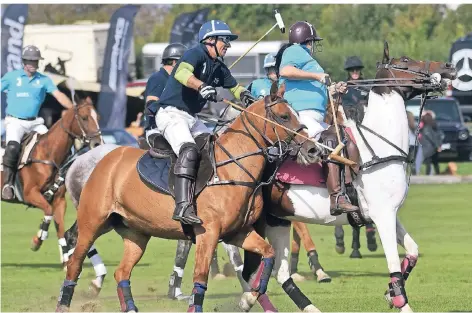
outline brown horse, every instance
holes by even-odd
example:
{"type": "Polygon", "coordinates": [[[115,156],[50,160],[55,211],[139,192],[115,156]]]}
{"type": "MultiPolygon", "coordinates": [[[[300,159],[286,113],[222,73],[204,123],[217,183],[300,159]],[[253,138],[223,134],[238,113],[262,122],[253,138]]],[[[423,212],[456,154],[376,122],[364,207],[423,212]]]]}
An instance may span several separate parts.
{"type": "MultiPolygon", "coordinates": [[[[260,183],[267,160],[279,159],[268,146],[286,147],[285,143],[294,144],[298,162],[307,164],[319,161],[320,149],[311,141],[303,140],[281,128],[270,124],[244,111],[221,136],[206,142],[196,186],[198,214],[204,223],[189,229],[183,229],[181,224],[171,219],[175,203],[172,196],[152,189],[144,183],[137,170],[137,164],[149,156],[147,151],[130,147],[120,147],[107,154],[97,165],[84,187],[79,204],[77,216],[78,237],[76,246],[67,266],[67,272],[57,306],[58,311],[68,311],[76,283],[86,254],[95,240],[101,235],[115,228],[124,240],[124,256],[114,275],[118,285],[118,296],[123,311],[137,311],[131,294],[130,281],[131,271],[141,258],[151,237],[171,239],[186,239],[188,234],[194,235],[196,243],[196,261],[194,275],[193,301],[189,307],[189,311],[202,311],[203,300],[207,284],[210,264],[213,252],[220,238],[227,242],[261,255],[263,259],[251,283],[254,291],[251,306],[258,296],[265,293],[273,264],[274,251],[270,245],[254,231],[252,224],[258,219],[262,209],[261,189],[256,187],[260,183]],[[203,188],[198,196],[198,185],[203,182],[203,188]]],[[[267,97],[256,102],[247,109],[303,135],[307,136],[295,113],[285,100],[275,97],[267,97]]]]}
{"type": "MultiPolygon", "coordinates": [[[[37,251],[47,237],[51,220],[54,219],[61,252],[61,261],[64,266],[67,259],[66,242],[64,238],[64,218],[66,206],[64,179],[65,173],[61,173],[61,167],[71,153],[71,149],[75,139],[92,147],[101,144],[102,140],[98,124],[98,117],[89,97],[82,99],[75,97],[79,104],[73,108],[65,111],[61,119],[56,122],[47,133],[36,137],[36,133],[26,134],[22,141],[22,151],[20,157],[19,168],[15,182],[15,189],[16,199],[8,202],[25,204],[43,210],[44,216],[38,232],[33,238],[31,249],[37,251]]],[[[2,186],[4,177],[2,174],[2,186]]]]}
{"type": "MultiPolygon", "coordinates": [[[[370,87],[374,87],[370,92],[368,110],[361,122],[356,122],[346,116],[345,126],[349,136],[358,148],[359,169],[352,179],[352,185],[345,186],[347,193],[354,203],[358,204],[361,211],[355,214],[348,215],[331,216],[329,209],[329,195],[326,189],[319,181],[323,178],[321,167],[299,170],[296,165],[287,170],[286,176],[277,176],[275,183],[263,190],[266,224],[258,231],[265,234],[276,251],[276,262],[274,269],[278,281],[285,291],[300,309],[305,310],[312,302],[304,295],[289,276],[287,251],[290,244],[290,221],[302,221],[306,223],[324,225],[361,224],[369,221],[376,224],[386,258],[390,277],[389,289],[385,296],[391,305],[403,311],[411,311],[405,289],[405,283],[416,264],[418,256],[418,247],[397,216],[398,211],[407,196],[408,186],[408,177],[406,169],[408,146],[408,127],[405,106],[405,101],[417,95],[443,89],[447,80],[454,79],[457,74],[452,64],[440,62],[417,61],[405,56],[398,58],[390,58],[388,44],[385,42],[383,63],[379,63],[377,74],[370,87]],[[401,263],[398,255],[397,242],[406,250],[406,256],[401,263]],[[297,177],[298,183],[290,183],[285,177],[297,177]]],[[[257,268],[261,257],[245,250],[243,275],[245,279],[257,268]]],[[[351,158],[357,158],[349,149],[345,153],[351,158]]],[[[257,224],[265,224],[259,220],[257,224]]]]}

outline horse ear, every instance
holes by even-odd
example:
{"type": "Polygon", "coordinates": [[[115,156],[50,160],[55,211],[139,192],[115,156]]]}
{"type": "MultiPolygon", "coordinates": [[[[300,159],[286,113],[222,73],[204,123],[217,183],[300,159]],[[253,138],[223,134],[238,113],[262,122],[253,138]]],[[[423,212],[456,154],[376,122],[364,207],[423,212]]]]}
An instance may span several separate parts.
{"type": "Polygon", "coordinates": [[[271,86],[270,93],[271,101],[275,101],[276,100],[278,96],[277,97],[278,88],[278,84],[277,82],[273,82],[271,86]]]}
{"type": "Polygon", "coordinates": [[[385,41],[384,44],[383,61],[383,62],[381,63],[386,64],[388,63],[390,59],[389,54],[389,46],[387,41],[385,41]]]}

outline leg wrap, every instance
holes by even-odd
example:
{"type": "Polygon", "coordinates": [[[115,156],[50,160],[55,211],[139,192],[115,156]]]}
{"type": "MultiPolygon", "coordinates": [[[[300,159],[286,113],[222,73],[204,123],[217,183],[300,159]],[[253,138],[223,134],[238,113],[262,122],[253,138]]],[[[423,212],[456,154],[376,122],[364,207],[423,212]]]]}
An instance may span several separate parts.
{"type": "Polygon", "coordinates": [[[260,264],[258,269],[253,276],[250,283],[251,288],[255,291],[260,292],[258,293],[263,294],[266,292],[268,284],[273,267],[275,259],[274,257],[270,258],[263,258],[260,264]]]}
{"type": "Polygon", "coordinates": [[[290,274],[293,274],[298,272],[298,271],[299,253],[291,253],[290,270],[290,274]]]}
{"type": "Polygon", "coordinates": [[[296,285],[290,277],[287,281],[282,284],[282,288],[286,293],[298,307],[302,310],[307,306],[312,304],[310,300],[306,297],[296,285]]]}
{"type": "Polygon", "coordinates": [[[401,266],[401,270],[403,277],[403,279],[406,281],[408,279],[409,275],[413,269],[416,265],[417,261],[417,257],[412,255],[406,255],[402,262],[401,266]]]}
{"type": "Polygon", "coordinates": [[[118,296],[120,303],[122,312],[127,312],[133,310],[137,312],[138,310],[134,302],[131,291],[130,282],[129,280],[123,280],[118,283],[117,290],[118,296]]]}
{"type": "Polygon", "coordinates": [[[185,268],[188,257],[192,244],[192,242],[188,240],[178,240],[175,259],[175,266],[183,269],[185,268]]]}
{"type": "Polygon", "coordinates": [[[352,245],[352,249],[357,250],[359,250],[361,246],[360,245],[360,228],[358,227],[352,227],[353,233],[352,245]]]}
{"type": "Polygon", "coordinates": [[[61,289],[58,301],[58,307],[63,306],[70,307],[71,301],[74,293],[74,289],[77,284],[78,283],[68,280],[64,280],[64,282],[61,288],[61,289]]]}
{"type": "Polygon", "coordinates": [[[310,267],[310,268],[316,275],[316,271],[320,270],[319,269],[323,270],[323,268],[319,262],[318,257],[317,251],[316,250],[312,250],[307,253],[308,259],[308,263],[310,267]]]}
{"type": "Polygon", "coordinates": [[[406,305],[408,302],[408,300],[404,286],[404,282],[405,282],[401,273],[397,272],[390,274],[391,278],[391,282],[389,284],[389,291],[388,291],[392,300],[393,305],[397,308],[399,309],[406,305]]]}
{"type": "Polygon", "coordinates": [[[198,283],[194,283],[194,288],[193,288],[191,297],[189,301],[189,307],[187,312],[203,312],[203,306],[204,296],[207,289],[207,286],[203,284],[198,283]]]}

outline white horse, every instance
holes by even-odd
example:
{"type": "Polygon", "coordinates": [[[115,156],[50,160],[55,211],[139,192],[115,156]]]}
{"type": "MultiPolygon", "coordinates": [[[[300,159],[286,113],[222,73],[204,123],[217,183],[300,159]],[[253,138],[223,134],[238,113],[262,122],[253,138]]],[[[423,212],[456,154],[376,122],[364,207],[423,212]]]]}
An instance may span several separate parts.
{"type": "MultiPolygon", "coordinates": [[[[390,275],[389,289],[385,296],[391,305],[403,311],[411,311],[405,291],[405,282],[416,263],[418,256],[418,246],[396,216],[407,195],[408,189],[407,162],[406,155],[409,147],[407,118],[404,102],[418,94],[437,89],[441,86],[438,75],[443,79],[455,79],[455,69],[448,63],[416,61],[406,57],[390,60],[387,42],[385,42],[383,63],[377,73],[376,78],[389,86],[374,86],[369,95],[368,108],[359,131],[355,122],[344,117],[346,127],[350,128],[360,153],[360,164],[368,167],[362,168],[353,182],[362,216],[367,220],[372,220],[376,225],[384,250],[390,275]],[[406,251],[406,257],[400,262],[397,246],[397,241],[406,251]],[[377,164],[369,167],[369,161],[378,160],[377,164]],[[413,79],[422,79],[422,85],[413,79]],[[397,84],[403,87],[392,85],[397,84]]],[[[282,184],[286,189],[272,186],[271,197],[263,199],[269,213],[265,234],[271,244],[276,251],[276,262],[274,268],[278,282],[299,308],[304,311],[312,311],[316,310],[309,299],[303,294],[290,277],[288,255],[290,248],[290,225],[277,225],[277,221],[285,220],[332,226],[349,224],[347,215],[331,216],[329,195],[327,188],[300,184],[282,184]],[[275,223],[269,222],[272,216],[278,217],[275,223]]],[[[257,260],[249,261],[251,254],[245,254],[244,271],[248,270],[250,274],[257,260]]],[[[250,294],[245,293],[241,299],[253,304],[250,294]]]]}

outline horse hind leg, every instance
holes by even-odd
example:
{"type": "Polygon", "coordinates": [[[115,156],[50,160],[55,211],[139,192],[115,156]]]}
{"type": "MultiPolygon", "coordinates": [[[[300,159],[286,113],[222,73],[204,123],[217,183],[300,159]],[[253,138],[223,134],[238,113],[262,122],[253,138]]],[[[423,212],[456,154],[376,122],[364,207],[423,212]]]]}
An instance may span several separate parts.
{"type": "Polygon", "coordinates": [[[26,202],[35,207],[42,209],[44,213],[44,215],[37,234],[33,237],[31,245],[31,251],[38,251],[42,245],[43,241],[48,238],[48,232],[50,224],[53,219],[53,208],[50,204],[44,197],[41,193],[38,187],[34,186],[31,187],[27,185],[24,187],[25,191],[24,197],[26,202]]]}
{"type": "Polygon", "coordinates": [[[361,246],[360,245],[360,227],[352,227],[352,233],[353,235],[352,240],[352,244],[351,248],[353,249],[352,253],[350,254],[350,258],[359,259],[363,258],[359,250],[361,246]]]}
{"type": "MultiPolygon", "coordinates": [[[[313,273],[317,278],[318,283],[327,283],[331,282],[331,277],[325,273],[323,268],[319,261],[318,253],[317,253],[315,245],[311,237],[307,226],[305,223],[297,222],[293,222],[293,227],[303,243],[304,247],[307,252],[308,259],[308,263],[310,268],[313,273]]],[[[293,275],[293,272],[290,273],[293,275]]]]}
{"type": "Polygon", "coordinates": [[[60,259],[64,271],[68,270],[67,269],[67,264],[68,258],[67,243],[65,237],[64,217],[66,210],[65,188],[63,185],[55,196],[52,203],[53,209],[53,216],[57,235],[58,239],[60,259]]]}
{"type": "Polygon", "coordinates": [[[119,265],[114,274],[114,277],[117,283],[117,292],[121,307],[122,312],[137,312],[138,310],[135,304],[131,291],[131,286],[130,281],[131,273],[136,264],[139,262],[145,251],[148,242],[150,238],[150,236],[138,232],[132,229],[123,226],[119,226],[114,229],[120,234],[123,239],[124,245],[124,252],[123,257],[119,265]]]}
{"type": "Polygon", "coordinates": [[[167,297],[171,299],[186,300],[190,297],[183,295],[181,289],[181,285],[184,271],[192,244],[191,240],[178,240],[177,245],[174,266],[173,271],[170,277],[169,284],[169,288],[168,292],[167,297]]]}
{"type": "Polygon", "coordinates": [[[281,224],[276,226],[266,226],[266,235],[270,244],[274,247],[276,255],[274,270],[278,282],[282,287],[286,294],[290,297],[297,307],[304,312],[319,312],[319,311],[298,287],[290,276],[288,260],[288,255],[290,247],[290,225],[281,224]]]}

